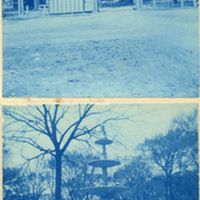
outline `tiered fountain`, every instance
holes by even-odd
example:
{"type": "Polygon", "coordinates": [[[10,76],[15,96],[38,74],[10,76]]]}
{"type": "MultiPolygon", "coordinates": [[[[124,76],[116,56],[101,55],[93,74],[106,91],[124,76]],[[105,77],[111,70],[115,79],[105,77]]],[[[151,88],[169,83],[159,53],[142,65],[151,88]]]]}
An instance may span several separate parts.
{"type": "Polygon", "coordinates": [[[100,196],[100,199],[103,200],[111,200],[116,193],[121,193],[127,190],[128,190],[128,188],[123,186],[108,186],[108,179],[107,168],[119,165],[120,163],[120,162],[113,160],[108,160],[107,158],[106,149],[106,145],[109,145],[113,143],[113,141],[108,139],[105,131],[104,126],[102,126],[102,130],[104,134],[104,138],[100,139],[95,142],[98,145],[102,145],[103,149],[103,160],[96,160],[88,163],[90,166],[102,168],[103,178],[103,185],[98,187],[93,187],[83,188],[82,191],[89,194],[100,196]]]}

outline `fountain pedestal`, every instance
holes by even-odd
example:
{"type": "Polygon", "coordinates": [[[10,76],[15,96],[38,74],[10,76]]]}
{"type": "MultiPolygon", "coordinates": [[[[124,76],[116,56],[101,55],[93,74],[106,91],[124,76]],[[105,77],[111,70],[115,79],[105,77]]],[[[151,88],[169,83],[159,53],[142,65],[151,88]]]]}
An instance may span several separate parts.
{"type": "Polygon", "coordinates": [[[108,160],[107,157],[106,149],[106,145],[109,145],[113,143],[113,141],[107,138],[104,126],[102,126],[102,130],[104,134],[105,137],[94,142],[98,145],[102,145],[103,149],[103,154],[102,152],[104,159],[102,160],[97,160],[89,162],[88,165],[95,167],[102,168],[103,180],[103,186],[95,187],[82,188],[81,190],[86,193],[99,196],[101,200],[110,200],[114,197],[112,196],[117,193],[121,193],[127,190],[128,190],[128,188],[123,186],[108,186],[108,179],[107,168],[119,165],[121,163],[118,161],[112,160],[108,160]]]}

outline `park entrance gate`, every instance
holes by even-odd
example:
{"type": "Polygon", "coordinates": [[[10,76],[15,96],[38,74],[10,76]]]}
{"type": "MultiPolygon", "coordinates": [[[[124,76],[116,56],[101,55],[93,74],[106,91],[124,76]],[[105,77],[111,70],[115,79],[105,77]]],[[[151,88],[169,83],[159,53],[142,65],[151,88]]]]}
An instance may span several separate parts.
{"type": "Polygon", "coordinates": [[[98,10],[97,6],[97,0],[50,0],[48,1],[49,9],[49,14],[57,14],[74,13],[80,13],[89,12],[93,12],[98,10]]]}

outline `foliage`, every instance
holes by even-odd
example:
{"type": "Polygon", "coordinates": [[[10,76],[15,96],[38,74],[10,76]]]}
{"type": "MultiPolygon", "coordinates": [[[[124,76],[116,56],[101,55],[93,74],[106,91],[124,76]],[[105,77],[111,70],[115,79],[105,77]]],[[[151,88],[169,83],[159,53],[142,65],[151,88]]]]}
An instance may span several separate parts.
{"type": "Polygon", "coordinates": [[[145,161],[144,160],[143,161],[141,156],[137,156],[139,157],[133,157],[131,162],[127,164],[121,169],[118,170],[114,175],[114,180],[115,178],[117,184],[128,186],[130,189],[126,194],[124,197],[124,199],[126,195],[127,200],[128,199],[130,198],[134,200],[141,199],[150,199],[149,194],[150,196],[149,184],[148,184],[152,177],[152,175],[149,167],[145,161]]]}
{"type": "Polygon", "coordinates": [[[81,191],[81,189],[89,186],[94,186],[96,181],[97,183],[100,179],[100,175],[97,173],[95,173],[95,168],[91,169],[88,165],[89,161],[97,159],[96,157],[90,155],[84,156],[81,154],[76,152],[72,152],[69,157],[70,160],[74,160],[71,162],[67,162],[65,159],[63,163],[65,167],[63,169],[63,188],[65,188],[63,191],[63,195],[64,199],[75,200],[79,200],[83,199],[86,195],[88,200],[91,198],[85,194],[81,191]]]}
{"type": "Polygon", "coordinates": [[[185,117],[180,117],[173,120],[171,127],[168,132],[164,135],[162,134],[158,135],[151,139],[146,139],[144,143],[139,147],[146,155],[150,159],[155,163],[155,165],[159,167],[163,175],[163,179],[165,186],[165,191],[166,199],[170,200],[174,199],[174,189],[175,185],[173,183],[175,174],[181,174],[188,170],[197,170],[198,162],[198,142],[197,119],[197,110],[193,114],[185,117]]]}
{"type": "Polygon", "coordinates": [[[3,199],[6,200],[14,200],[12,199],[21,200],[28,200],[26,199],[33,200],[39,200],[45,190],[44,179],[44,178],[41,174],[37,174],[33,172],[28,174],[22,173],[20,169],[18,168],[3,168],[3,199]]]}

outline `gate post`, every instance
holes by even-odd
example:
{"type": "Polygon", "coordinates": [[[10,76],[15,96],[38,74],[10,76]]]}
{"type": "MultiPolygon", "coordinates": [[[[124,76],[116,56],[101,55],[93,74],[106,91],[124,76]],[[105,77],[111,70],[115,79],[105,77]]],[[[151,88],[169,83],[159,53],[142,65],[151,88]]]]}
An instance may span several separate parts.
{"type": "Polygon", "coordinates": [[[156,0],[153,0],[153,8],[157,7],[156,6],[156,0]]]}
{"type": "Polygon", "coordinates": [[[29,7],[30,6],[26,5],[26,15],[29,15],[29,7]]]}
{"type": "Polygon", "coordinates": [[[142,8],[142,0],[136,0],[136,8],[137,10],[142,8]]]}
{"type": "Polygon", "coordinates": [[[85,0],[83,0],[83,11],[85,14],[85,0]]]}
{"type": "Polygon", "coordinates": [[[24,15],[24,0],[21,0],[21,3],[22,15],[24,15]]]}
{"type": "Polygon", "coordinates": [[[97,0],[97,12],[100,12],[101,4],[101,0],[97,0]]]}
{"type": "Polygon", "coordinates": [[[142,9],[143,7],[143,0],[140,0],[140,5],[142,9]]]}
{"type": "Polygon", "coordinates": [[[96,13],[97,9],[97,0],[93,0],[93,9],[96,13]]]}
{"type": "Polygon", "coordinates": [[[20,15],[21,11],[21,2],[22,1],[18,0],[18,15],[20,15]]]}
{"type": "Polygon", "coordinates": [[[185,7],[184,6],[184,0],[181,0],[181,8],[185,7]]]}
{"type": "Polygon", "coordinates": [[[193,7],[196,7],[196,0],[193,0],[193,7]]]}
{"type": "Polygon", "coordinates": [[[24,15],[24,0],[18,0],[18,14],[20,15],[24,15]]]}
{"type": "Polygon", "coordinates": [[[39,10],[39,0],[34,0],[34,10],[39,10]]]}
{"type": "Polygon", "coordinates": [[[101,0],[93,0],[94,6],[94,8],[93,8],[95,12],[99,12],[100,10],[100,6],[101,0]]]}

